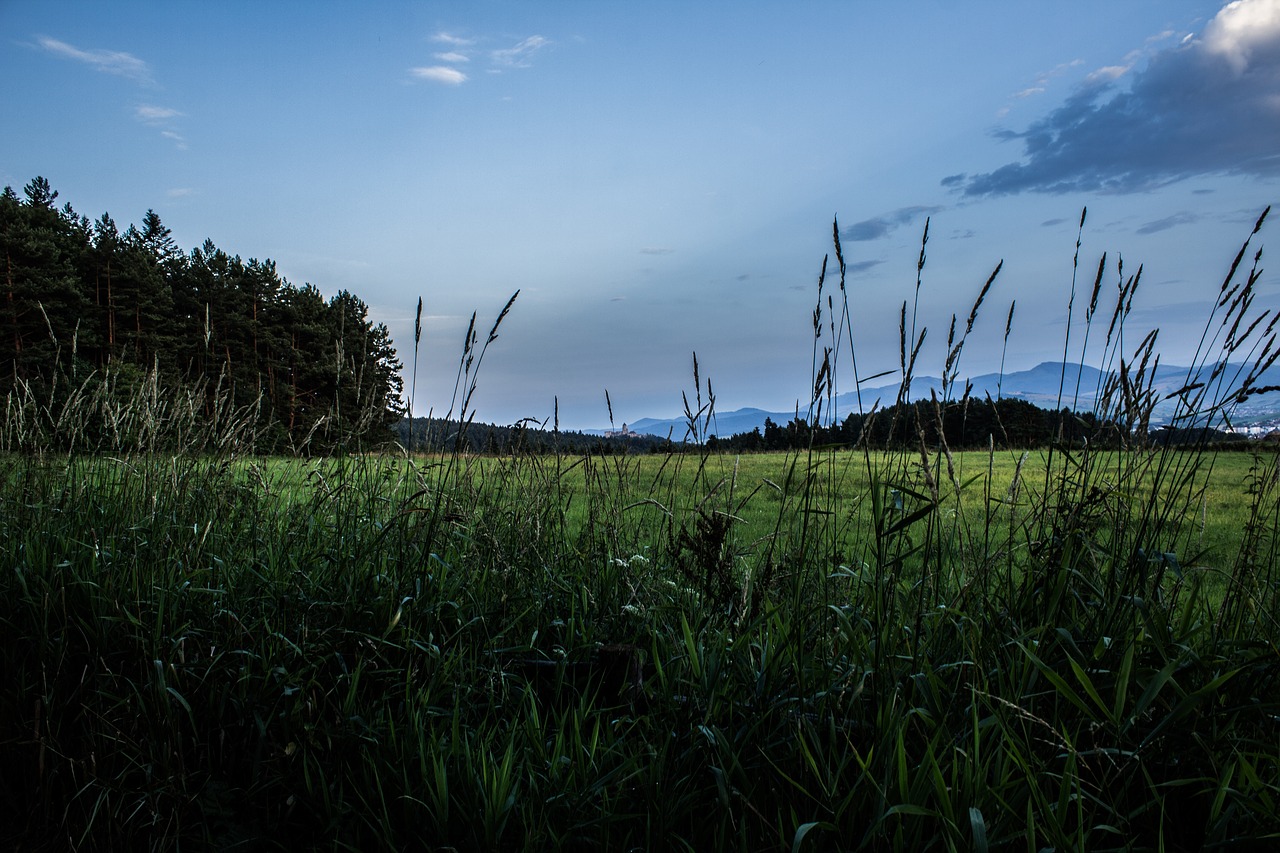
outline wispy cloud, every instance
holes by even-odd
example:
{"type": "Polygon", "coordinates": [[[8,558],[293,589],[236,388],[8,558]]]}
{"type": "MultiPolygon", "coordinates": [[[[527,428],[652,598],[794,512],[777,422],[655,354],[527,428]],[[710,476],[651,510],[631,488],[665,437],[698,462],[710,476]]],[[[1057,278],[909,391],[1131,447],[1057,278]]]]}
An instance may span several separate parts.
{"type": "MultiPolygon", "coordinates": [[[[1066,73],[1071,69],[1082,64],[1082,60],[1078,59],[1062,63],[1049,70],[1041,72],[1036,75],[1032,84],[1014,93],[1010,98],[1015,101],[1025,100],[1045,93],[1052,80],[1066,73]]],[[[1011,110],[1011,106],[1007,105],[998,110],[997,118],[1004,118],[1011,110]]]]}
{"type": "Polygon", "coordinates": [[[466,74],[454,68],[446,66],[430,66],[410,68],[410,74],[416,78],[449,85],[460,85],[469,78],[466,74]]]}
{"type": "Polygon", "coordinates": [[[848,272],[859,273],[868,271],[884,263],[884,260],[866,260],[847,264],[846,269],[848,272]]]}
{"type": "MultiPolygon", "coordinates": [[[[96,71],[126,78],[146,87],[153,87],[155,82],[149,66],[145,61],[128,53],[99,49],[82,49],[53,38],[42,36],[37,38],[36,43],[39,48],[54,56],[82,63],[96,71]]],[[[171,125],[174,119],[181,117],[183,113],[173,108],[149,104],[138,104],[133,107],[133,116],[137,121],[160,130],[160,135],[174,143],[176,147],[183,150],[187,148],[186,139],[171,125]]]]}
{"type": "Polygon", "coordinates": [[[166,196],[171,199],[178,199],[190,197],[195,194],[195,190],[188,187],[177,187],[169,189],[166,193],[166,196]]]}
{"type": "Polygon", "coordinates": [[[134,107],[134,117],[140,122],[149,126],[160,128],[160,135],[173,142],[178,149],[187,150],[187,140],[173,127],[173,120],[185,114],[173,108],[145,104],[134,107]]]}
{"type": "Polygon", "coordinates": [[[135,108],[135,116],[138,120],[148,124],[159,124],[183,115],[182,113],[175,109],[150,105],[140,105],[135,108]]]}
{"type": "Polygon", "coordinates": [[[885,237],[898,228],[909,224],[921,217],[931,215],[943,209],[935,206],[910,206],[901,208],[886,214],[856,223],[842,230],[841,235],[844,239],[856,242],[876,240],[885,237]]]}
{"type": "Polygon", "coordinates": [[[140,83],[151,84],[153,80],[149,67],[146,62],[128,53],[99,49],[81,49],[59,40],[42,36],[35,41],[40,48],[55,56],[84,63],[97,71],[127,78],[140,83]]]}
{"type": "Polygon", "coordinates": [[[943,182],[970,196],[995,196],[1028,192],[1139,192],[1187,178],[1211,174],[1280,175],[1280,152],[1274,142],[1280,135],[1280,0],[1237,0],[1224,6],[1200,35],[1151,53],[1144,67],[1137,68],[1138,55],[1125,56],[1123,64],[1101,68],[1086,77],[1058,108],[1020,132],[998,131],[997,137],[1022,142],[1024,158],[984,174],[951,176],[943,182]]]}
{"type": "Polygon", "coordinates": [[[495,50],[489,55],[496,66],[525,68],[531,65],[533,56],[539,51],[550,43],[547,39],[540,35],[534,35],[524,39],[511,48],[495,50]]]}
{"type": "Polygon", "coordinates": [[[476,46],[485,40],[468,37],[462,37],[441,30],[430,37],[433,42],[447,46],[448,49],[432,54],[435,60],[445,64],[410,68],[409,74],[414,78],[455,86],[460,85],[470,79],[468,75],[454,66],[478,60],[488,59],[486,71],[491,74],[499,74],[505,69],[531,67],[534,55],[552,42],[540,35],[532,35],[518,42],[512,47],[485,51],[476,46]]]}
{"type": "Polygon", "coordinates": [[[1199,221],[1200,217],[1196,214],[1189,212],[1180,212],[1163,218],[1146,223],[1136,229],[1137,234],[1146,235],[1156,233],[1170,229],[1179,225],[1192,224],[1199,221]]]}
{"type": "Polygon", "coordinates": [[[449,45],[455,47],[468,47],[475,44],[475,39],[460,37],[441,30],[430,37],[432,41],[449,45]]]}
{"type": "Polygon", "coordinates": [[[641,254],[652,255],[664,255],[673,253],[675,250],[671,248],[661,247],[643,247],[639,250],[641,254]]]}

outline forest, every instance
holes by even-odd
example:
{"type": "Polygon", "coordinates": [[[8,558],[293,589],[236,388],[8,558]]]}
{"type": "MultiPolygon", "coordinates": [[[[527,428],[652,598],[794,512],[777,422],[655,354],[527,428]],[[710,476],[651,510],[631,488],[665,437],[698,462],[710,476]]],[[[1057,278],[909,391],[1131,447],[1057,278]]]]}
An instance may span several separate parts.
{"type": "Polygon", "coordinates": [[[840,423],[812,424],[800,415],[781,425],[766,417],[764,427],[723,438],[709,437],[709,446],[726,452],[800,450],[810,447],[854,447],[863,444],[878,448],[912,449],[924,446],[932,448],[942,444],[954,449],[1026,449],[1047,447],[1055,443],[1102,448],[1128,448],[1150,443],[1200,446],[1211,443],[1215,446],[1247,445],[1242,436],[1209,427],[1172,429],[1166,426],[1155,428],[1069,409],[1042,408],[1027,400],[1014,398],[980,399],[966,396],[959,400],[901,402],[865,413],[849,413],[840,423]]]}
{"type": "MultiPolygon", "coordinates": [[[[346,289],[327,299],[314,284],[295,285],[280,276],[272,259],[243,259],[208,241],[184,254],[153,209],[123,231],[107,212],[92,221],[63,203],[46,178],[36,177],[18,194],[9,186],[0,195],[0,260],[3,264],[3,304],[0,308],[0,398],[11,408],[28,407],[34,425],[26,434],[59,443],[57,414],[76,400],[96,400],[94,417],[77,424],[76,439],[84,449],[112,449],[111,410],[129,395],[150,394],[158,400],[190,400],[197,418],[233,423],[252,436],[258,452],[312,453],[371,446],[393,440],[390,427],[402,417],[401,365],[386,325],[370,321],[367,304],[346,289]]],[[[178,439],[156,433],[151,439],[162,444],[178,439]]]]}

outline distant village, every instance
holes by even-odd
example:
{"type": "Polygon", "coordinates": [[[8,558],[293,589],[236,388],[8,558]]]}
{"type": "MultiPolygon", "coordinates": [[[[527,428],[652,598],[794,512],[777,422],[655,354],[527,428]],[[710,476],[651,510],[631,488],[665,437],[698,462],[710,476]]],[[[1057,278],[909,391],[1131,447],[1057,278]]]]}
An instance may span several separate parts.
{"type": "Polygon", "coordinates": [[[639,438],[641,435],[630,430],[627,423],[623,423],[620,430],[608,430],[603,433],[603,438],[639,438]]]}

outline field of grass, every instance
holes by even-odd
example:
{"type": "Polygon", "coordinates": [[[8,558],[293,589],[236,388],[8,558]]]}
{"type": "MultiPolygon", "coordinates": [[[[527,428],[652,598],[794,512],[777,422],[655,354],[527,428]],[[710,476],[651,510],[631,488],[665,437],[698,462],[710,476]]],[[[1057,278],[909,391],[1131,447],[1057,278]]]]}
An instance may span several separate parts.
{"type": "MultiPolygon", "coordinates": [[[[20,849],[825,850],[1266,850],[1280,843],[1280,457],[1274,447],[1232,454],[1148,446],[1133,428],[1121,450],[1065,442],[1031,453],[816,448],[787,455],[721,456],[701,447],[659,457],[353,455],[321,460],[260,459],[243,449],[83,457],[52,453],[0,456],[0,661],[6,682],[0,693],[0,840],[20,849]]],[[[1116,415],[1142,424],[1143,342],[1134,360],[1119,355],[1116,415]]],[[[820,408],[840,347],[815,352],[815,407],[820,408]]],[[[1226,406],[1203,391],[1189,406],[1207,417],[1226,406]]],[[[710,415],[696,391],[691,428],[710,415]]],[[[1270,358],[1275,338],[1256,349],[1258,364],[1270,358]]]]}
{"type": "Polygon", "coordinates": [[[1100,454],[1085,501],[1044,510],[1074,490],[1044,496],[1045,456],[1033,452],[1021,465],[1026,490],[1009,499],[1019,455],[956,454],[957,477],[978,474],[959,495],[945,487],[932,505],[910,459],[844,452],[805,456],[449,459],[218,460],[196,457],[4,461],[0,553],[5,554],[5,751],[11,824],[50,846],[273,846],[522,848],[951,849],[1198,849],[1202,843],[1263,838],[1275,828],[1270,804],[1280,792],[1275,609],[1276,456],[1170,453],[1171,465],[1202,469],[1181,508],[1150,528],[1160,534],[1144,549],[1130,535],[1148,483],[1108,483],[1108,470],[1136,468],[1133,458],[1100,454]]]}

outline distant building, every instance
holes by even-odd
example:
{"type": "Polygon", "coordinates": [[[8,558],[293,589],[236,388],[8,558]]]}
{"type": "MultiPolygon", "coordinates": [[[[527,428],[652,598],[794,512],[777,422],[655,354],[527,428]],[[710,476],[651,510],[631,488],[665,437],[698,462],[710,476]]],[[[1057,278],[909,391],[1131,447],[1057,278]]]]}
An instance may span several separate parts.
{"type": "Polygon", "coordinates": [[[638,434],[631,431],[626,423],[623,424],[620,430],[614,430],[604,432],[604,438],[631,438],[638,437],[638,434]]]}

